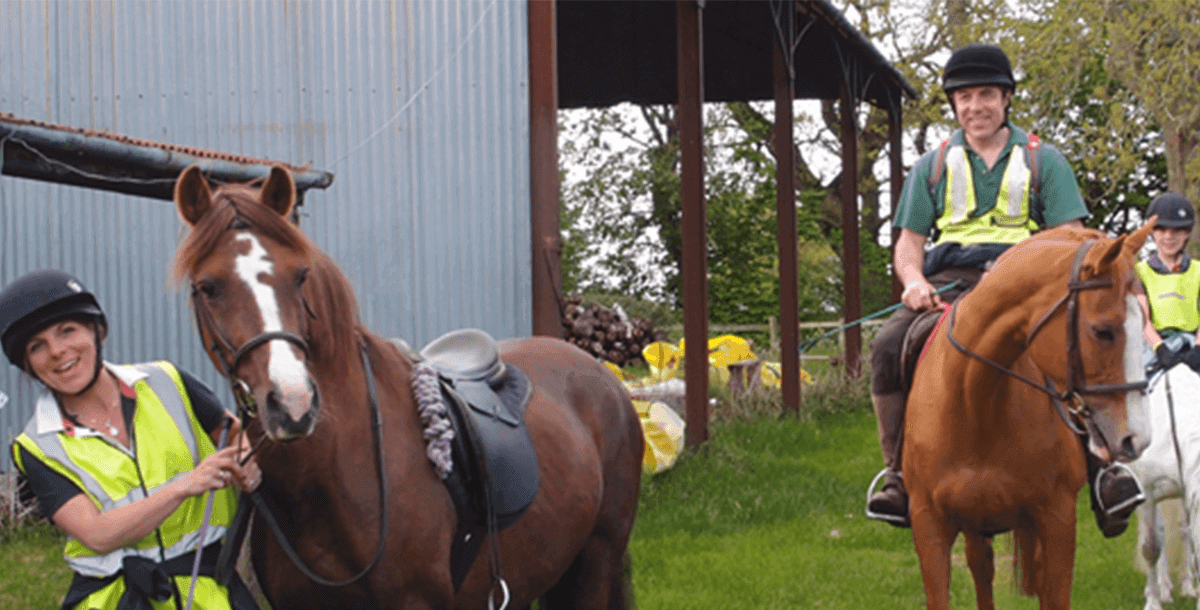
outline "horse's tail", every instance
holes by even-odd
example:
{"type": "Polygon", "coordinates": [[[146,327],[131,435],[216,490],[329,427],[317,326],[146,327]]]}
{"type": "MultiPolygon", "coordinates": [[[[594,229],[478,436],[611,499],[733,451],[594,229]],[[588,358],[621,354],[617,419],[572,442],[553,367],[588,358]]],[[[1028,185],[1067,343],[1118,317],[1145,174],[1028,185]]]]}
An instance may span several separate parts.
{"type": "Polygon", "coordinates": [[[1014,549],[1013,572],[1014,582],[1025,596],[1036,596],[1040,588],[1040,584],[1038,580],[1041,557],[1041,551],[1034,527],[1023,527],[1019,526],[1013,530],[1014,549]]]}

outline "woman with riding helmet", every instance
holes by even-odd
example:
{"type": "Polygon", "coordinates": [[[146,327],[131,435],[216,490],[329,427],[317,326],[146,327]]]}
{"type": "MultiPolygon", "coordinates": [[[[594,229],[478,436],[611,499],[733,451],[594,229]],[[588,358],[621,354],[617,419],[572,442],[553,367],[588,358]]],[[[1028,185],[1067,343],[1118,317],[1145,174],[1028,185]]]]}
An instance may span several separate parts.
{"type": "Polygon", "coordinates": [[[71,275],[51,269],[27,274],[0,291],[0,341],[8,361],[45,386],[31,419],[12,445],[13,460],[28,481],[42,513],[67,534],[64,557],[76,575],[62,605],[64,609],[141,610],[183,608],[197,551],[201,554],[201,575],[194,584],[194,607],[204,609],[254,609],[256,603],[235,573],[226,587],[213,578],[216,557],[238,501],[231,483],[235,481],[245,490],[257,488],[262,474],[253,460],[239,466],[240,442],[217,451],[222,431],[235,438],[241,428],[204,383],[164,361],[129,366],[104,362],[101,349],[108,332],[107,319],[95,296],[71,275]],[[214,492],[211,521],[204,525],[208,492],[214,492]]]}
{"type": "Polygon", "coordinates": [[[1144,330],[1147,345],[1152,347],[1159,366],[1166,368],[1185,361],[1194,368],[1200,369],[1200,352],[1193,351],[1200,322],[1200,265],[1195,265],[1185,251],[1195,222],[1195,211],[1190,201],[1183,195],[1168,191],[1155,197],[1147,208],[1146,217],[1158,217],[1151,234],[1157,250],[1145,260],[1134,266],[1145,292],[1138,295],[1146,319],[1144,330]]]}

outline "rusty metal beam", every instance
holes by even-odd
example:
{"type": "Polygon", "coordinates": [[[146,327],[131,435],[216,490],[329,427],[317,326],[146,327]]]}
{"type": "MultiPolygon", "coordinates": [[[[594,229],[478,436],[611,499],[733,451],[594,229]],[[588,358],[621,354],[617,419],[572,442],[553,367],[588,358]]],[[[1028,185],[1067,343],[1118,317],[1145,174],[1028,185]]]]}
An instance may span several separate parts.
{"type": "Polygon", "coordinates": [[[103,190],[170,201],[173,197],[175,181],[183,170],[192,165],[198,166],[208,179],[217,183],[246,182],[267,177],[273,165],[281,165],[290,170],[300,194],[311,188],[324,189],[331,185],[334,175],[329,172],[309,169],[280,162],[157,143],[63,126],[40,124],[7,115],[0,123],[0,172],[4,175],[103,190]]]}
{"type": "Polygon", "coordinates": [[[703,67],[702,6],[694,0],[677,0],[676,7],[679,105],[677,111],[681,154],[681,195],[682,267],[684,318],[686,400],[686,446],[693,447],[708,439],[708,326],[706,252],[706,209],[704,183],[702,113],[703,93],[703,67]]]}
{"type": "MultiPolygon", "coordinates": [[[[843,238],[844,303],[843,314],[846,321],[858,320],[861,316],[860,259],[857,177],[858,173],[857,132],[854,109],[856,103],[848,87],[843,85],[840,106],[842,156],[841,203],[843,238]]],[[[861,329],[859,325],[852,325],[845,330],[845,364],[848,375],[856,378],[860,371],[861,339],[861,329]]]]}
{"type": "Polygon", "coordinates": [[[794,11],[789,1],[780,16],[779,33],[773,52],[774,75],[775,125],[774,144],[777,167],[777,240],[779,252],[780,298],[780,336],[782,379],[783,412],[799,413],[800,397],[798,322],[798,276],[795,186],[795,165],[793,135],[793,80],[789,59],[780,46],[786,47],[790,55],[793,35],[794,11]]]}
{"type": "Polygon", "coordinates": [[[562,244],[560,234],[557,129],[558,92],[557,87],[557,58],[556,3],[542,0],[528,0],[528,31],[530,83],[530,145],[532,322],[533,335],[564,337],[559,294],[562,244]]]}

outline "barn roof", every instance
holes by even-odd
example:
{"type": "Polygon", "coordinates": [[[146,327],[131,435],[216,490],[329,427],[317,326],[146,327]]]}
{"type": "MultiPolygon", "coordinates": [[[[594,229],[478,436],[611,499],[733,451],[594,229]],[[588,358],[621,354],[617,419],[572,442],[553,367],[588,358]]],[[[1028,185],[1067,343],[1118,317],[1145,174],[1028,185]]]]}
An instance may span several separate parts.
{"type": "MultiPolygon", "coordinates": [[[[678,88],[676,78],[675,3],[628,0],[561,0],[557,3],[559,108],[608,106],[624,101],[643,104],[676,103],[678,88]]],[[[857,98],[882,108],[898,105],[904,95],[915,99],[916,91],[862,34],[850,25],[829,0],[802,0],[792,3],[796,12],[795,97],[805,99],[837,99],[844,81],[849,81],[857,98]]],[[[704,101],[768,100],[773,98],[773,46],[776,40],[775,25],[770,1],[709,0],[703,3],[704,101]]]]}

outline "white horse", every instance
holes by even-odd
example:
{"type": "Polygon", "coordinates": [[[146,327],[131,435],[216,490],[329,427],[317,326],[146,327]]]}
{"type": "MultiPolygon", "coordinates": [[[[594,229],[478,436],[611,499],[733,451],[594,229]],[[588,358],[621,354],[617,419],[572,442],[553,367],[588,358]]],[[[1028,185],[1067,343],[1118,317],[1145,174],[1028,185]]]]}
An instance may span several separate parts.
{"type": "Polygon", "coordinates": [[[1196,597],[1196,557],[1194,549],[1200,548],[1200,376],[1186,365],[1177,365],[1164,374],[1158,373],[1151,375],[1148,389],[1149,411],[1151,422],[1151,443],[1138,459],[1128,464],[1143,485],[1147,499],[1138,509],[1138,547],[1148,567],[1144,610],[1162,610],[1162,603],[1171,603],[1172,583],[1164,550],[1166,537],[1158,502],[1173,498],[1182,499],[1184,519],[1184,562],[1180,593],[1186,597],[1196,597]]]}

